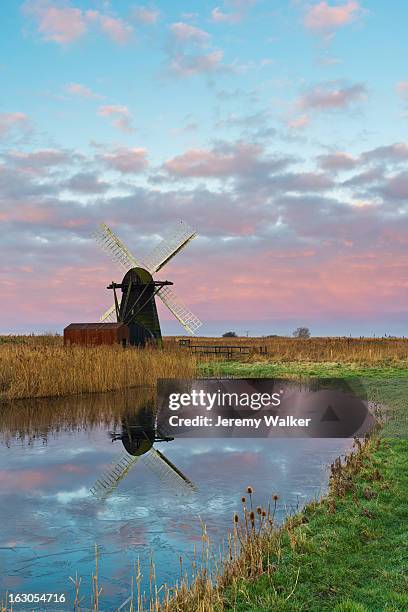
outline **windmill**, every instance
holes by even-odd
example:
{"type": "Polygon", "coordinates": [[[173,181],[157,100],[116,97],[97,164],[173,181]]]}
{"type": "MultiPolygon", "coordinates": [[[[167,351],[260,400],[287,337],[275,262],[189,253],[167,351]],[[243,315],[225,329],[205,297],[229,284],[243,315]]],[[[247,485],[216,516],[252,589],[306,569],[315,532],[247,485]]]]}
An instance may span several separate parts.
{"type": "Polygon", "coordinates": [[[114,303],[100,318],[100,323],[118,322],[126,324],[129,328],[129,342],[134,345],[143,346],[149,341],[161,345],[162,341],[160,325],[155,301],[156,295],[160,299],[186,330],[190,334],[194,334],[201,325],[201,321],[187,308],[170,287],[171,282],[154,280],[152,275],[159,271],[197,235],[186,223],[180,221],[166,233],[162,240],[144,259],[139,262],[125,245],[106,224],[101,224],[93,235],[102,248],[125,274],[121,283],[112,282],[108,288],[113,289],[114,297],[114,303]],[[117,295],[116,289],[121,289],[121,300],[117,295]]]}
{"type": "Polygon", "coordinates": [[[151,409],[147,408],[139,413],[122,417],[122,433],[111,432],[110,436],[113,442],[121,440],[124,447],[121,452],[98,479],[90,490],[93,495],[100,500],[105,500],[111,495],[119,484],[128,474],[138,461],[142,458],[145,464],[162,480],[171,485],[172,489],[190,492],[195,490],[194,484],[162,453],[153,446],[156,442],[169,442],[175,438],[162,434],[157,428],[157,421],[151,409]]]}

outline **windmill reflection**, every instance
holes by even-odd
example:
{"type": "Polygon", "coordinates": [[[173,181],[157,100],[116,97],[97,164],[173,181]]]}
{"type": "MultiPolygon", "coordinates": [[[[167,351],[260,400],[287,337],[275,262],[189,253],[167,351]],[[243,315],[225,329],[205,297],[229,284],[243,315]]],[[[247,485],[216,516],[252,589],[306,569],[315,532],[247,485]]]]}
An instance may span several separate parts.
{"type": "Polygon", "coordinates": [[[153,446],[158,442],[169,442],[175,439],[158,430],[156,417],[151,407],[147,405],[136,414],[132,413],[125,414],[122,418],[120,434],[115,431],[109,434],[113,442],[121,441],[123,445],[122,451],[108,467],[90,490],[93,495],[99,499],[105,499],[110,496],[120,483],[140,459],[163,481],[174,489],[189,491],[194,491],[196,487],[181,470],[176,467],[164,454],[153,446]]]}

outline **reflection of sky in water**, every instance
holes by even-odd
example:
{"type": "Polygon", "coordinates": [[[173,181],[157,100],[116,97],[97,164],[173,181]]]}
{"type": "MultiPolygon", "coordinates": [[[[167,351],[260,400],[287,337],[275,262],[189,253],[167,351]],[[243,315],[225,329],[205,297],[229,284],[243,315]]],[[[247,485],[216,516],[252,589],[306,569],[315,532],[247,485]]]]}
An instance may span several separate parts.
{"type": "Polygon", "coordinates": [[[98,501],[89,494],[89,489],[107,465],[123,449],[121,441],[111,442],[105,425],[87,431],[61,432],[56,436],[49,435],[47,445],[37,440],[31,447],[17,442],[9,447],[0,446],[0,585],[2,593],[6,590],[30,592],[74,592],[68,577],[77,574],[83,577],[81,590],[87,604],[90,600],[90,579],[94,566],[94,543],[98,544],[101,553],[100,574],[105,609],[113,609],[129,596],[131,575],[138,557],[146,569],[153,551],[158,582],[174,583],[179,573],[179,554],[191,560],[194,543],[199,543],[201,533],[200,518],[206,523],[213,542],[217,545],[231,526],[233,512],[240,509],[240,498],[249,484],[254,488],[256,504],[266,504],[273,492],[280,495],[279,515],[322,493],[326,480],[328,464],[351,443],[343,440],[296,439],[254,440],[246,439],[180,440],[155,445],[198,486],[198,492],[190,494],[182,493],[158,479],[141,458],[107,501],[98,501]]]}

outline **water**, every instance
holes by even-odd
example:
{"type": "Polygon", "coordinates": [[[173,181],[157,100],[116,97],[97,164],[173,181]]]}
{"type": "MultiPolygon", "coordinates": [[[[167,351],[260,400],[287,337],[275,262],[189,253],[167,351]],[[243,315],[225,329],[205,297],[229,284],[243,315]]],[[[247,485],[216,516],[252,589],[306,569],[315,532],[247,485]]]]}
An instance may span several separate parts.
{"type": "Polygon", "coordinates": [[[84,607],[91,602],[91,576],[94,569],[96,543],[100,552],[99,579],[102,586],[102,610],[113,610],[129,596],[132,573],[139,557],[145,574],[143,585],[148,587],[149,561],[153,555],[158,583],[173,584],[180,573],[179,556],[183,556],[187,565],[192,560],[194,545],[201,542],[201,521],[205,523],[216,551],[231,527],[233,513],[241,508],[241,497],[249,484],[255,490],[255,504],[266,505],[273,493],[279,494],[278,515],[280,519],[306,502],[321,495],[326,490],[329,464],[350,447],[350,439],[210,439],[178,440],[153,444],[195,485],[196,491],[179,476],[169,476],[170,467],[160,475],[149,464],[147,455],[141,455],[112,492],[108,486],[105,498],[97,498],[89,491],[110,463],[120,456],[124,449],[122,439],[112,440],[112,433],[121,434],[125,422],[129,424],[145,402],[143,392],[98,396],[90,398],[23,402],[2,408],[0,422],[0,592],[65,592],[71,608],[75,590],[69,579],[77,574],[82,577],[81,593],[84,597],[84,607]]]}

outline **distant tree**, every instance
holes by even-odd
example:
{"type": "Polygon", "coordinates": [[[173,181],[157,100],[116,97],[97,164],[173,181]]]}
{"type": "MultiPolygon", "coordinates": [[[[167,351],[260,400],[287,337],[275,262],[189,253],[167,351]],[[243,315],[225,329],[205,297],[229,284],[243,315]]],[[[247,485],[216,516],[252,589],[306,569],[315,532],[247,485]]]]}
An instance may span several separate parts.
{"type": "Polygon", "coordinates": [[[221,336],[224,338],[236,338],[237,336],[236,332],[232,331],[228,331],[221,336]]]}
{"type": "Polygon", "coordinates": [[[310,338],[311,334],[309,328],[305,327],[299,327],[293,331],[293,337],[298,338],[304,338],[302,339],[310,338]]]}

